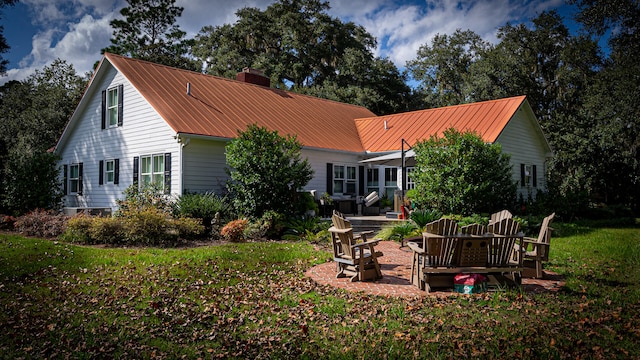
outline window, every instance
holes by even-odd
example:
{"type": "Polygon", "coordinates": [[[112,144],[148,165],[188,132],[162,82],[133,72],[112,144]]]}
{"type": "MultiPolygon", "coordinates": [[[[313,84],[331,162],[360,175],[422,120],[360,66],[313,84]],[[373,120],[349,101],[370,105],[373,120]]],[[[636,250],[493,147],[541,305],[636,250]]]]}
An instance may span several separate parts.
{"type": "Polygon", "coordinates": [[[101,128],[103,129],[123,126],[123,85],[119,85],[102,91],[102,121],[101,128]]]}
{"type": "Polygon", "coordinates": [[[152,155],[142,156],[140,159],[140,177],[141,187],[152,183],[158,185],[160,189],[164,189],[164,164],[165,162],[163,154],[152,155]]]}
{"type": "Polygon", "coordinates": [[[333,194],[348,194],[355,195],[356,193],[357,174],[356,167],[354,166],[335,165],[333,168],[333,194]]]}
{"type": "Polygon", "coordinates": [[[531,165],[521,164],[521,187],[537,187],[537,170],[536,165],[531,165]]]}
{"type": "Polygon", "coordinates": [[[385,168],[385,194],[387,198],[391,200],[394,199],[394,194],[397,189],[398,191],[397,178],[398,169],[394,167],[393,168],[389,167],[390,168],[385,168]]]}
{"type": "Polygon", "coordinates": [[[413,167],[405,168],[407,181],[406,188],[407,190],[414,189],[415,189],[415,183],[411,176],[412,173],[414,169],[413,167]]]}
{"type": "Polygon", "coordinates": [[[107,183],[114,183],[115,179],[115,160],[107,160],[105,164],[105,178],[107,183]]]}
{"type": "Polygon", "coordinates": [[[379,169],[375,168],[370,168],[372,169],[367,169],[367,194],[368,194],[374,191],[379,191],[379,169]]]}
{"type": "Polygon", "coordinates": [[[108,90],[107,99],[107,109],[108,127],[114,127],[118,125],[118,93],[117,88],[113,88],[108,90]]]}
{"type": "Polygon", "coordinates": [[[69,168],[69,187],[70,193],[79,193],[80,175],[79,168],[79,164],[72,164],[69,168]]]}

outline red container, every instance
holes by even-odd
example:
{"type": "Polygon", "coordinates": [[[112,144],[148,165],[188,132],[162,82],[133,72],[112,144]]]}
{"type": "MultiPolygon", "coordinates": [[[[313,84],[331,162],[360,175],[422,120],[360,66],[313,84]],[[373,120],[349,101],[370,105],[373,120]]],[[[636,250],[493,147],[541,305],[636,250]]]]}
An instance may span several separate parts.
{"type": "Polygon", "coordinates": [[[467,294],[480,293],[486,291],[486,277],[480,274],[457,274],[454,278],[454,291],[460,293],[467,294]]]}

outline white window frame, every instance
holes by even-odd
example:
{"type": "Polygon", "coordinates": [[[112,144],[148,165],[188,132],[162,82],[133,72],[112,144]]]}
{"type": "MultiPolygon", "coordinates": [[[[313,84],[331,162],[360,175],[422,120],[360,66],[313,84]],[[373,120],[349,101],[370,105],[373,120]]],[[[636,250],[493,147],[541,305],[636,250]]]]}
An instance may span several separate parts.
{"type": "Polygon", "coordinates": [[[528,187],[532,185],[532,165],[528,164],[530,165],[525,164],[524,169],[524,173],[525,187],[528,187]]]}
{"type": "Polygon", "coordinates": [[[108,184],[113,184],[115,181],[115,161],[116,160],[113,159],[109,160],[105,160],[104,175],[105,183],[108,184]]]}
{"type": "Polygon", "coordinates": [[[79,163],[69,164],[69,176],[68,180],[69,184],[69,194],[78,194],[79,190],[80,180],[79,173],[80,165],[79,163]],[[76,169],[75,178],[74,175],[74,169],[76,169]],[[75,185],[75,191],[74,188],[74,183],[75,185]]]}
{"type": "Polygon", "coordinates": [[[415,189],[415,181],[412,179],[411,174],[414,170],[414,168],[412,167],[407,167],[405,168],[406,172],[406,182],[407,180],[406,189],[408,190],[415,189]]]}
{"type": "Polygon", "coordinates": [[[395,192],[397,190],[399,190],[398,183],[398,172],[399,172],[397,167],[384,167],[384,191],[383,196],[387,195],[386,196],[389,200],[393,201],[395,192]]]}
{"type": "Polygon", "coordinates": [[[334,195],[345,195],[347,194],[355,196],[357,193],[357,183],[358,177],[357,166],[353,165],[341,164],[337,164],[339,165],[334,165],[332,177],[333,177],[333,191],[334,195]]]}
{"type": "Polygon", "coordinates": [[[379,178],[380,172],[379,168],[375,167],[371,168],[367,168],[367,193],[368,194],[374,191],[379,192],[380,190],[380,182],[379,178]]]}
{"type": "Polygon", "coordinates": [[[106,102],[107,100],[106,108],[107,112],[106,117],[107,115],[107,128],[118,127],[118,101],[119,97],[118,90],[118,86],[111,88],[107,90],[106,102]]]}
{"type": "Polygon", "coordinates": [[[148,184],[157,183],[157,186],[159,186],[159,190],[164,191],[164,176],[165,168],[164,170],[165,158],[164,153],[157,154],[145,155],[140,156],[140,166],[139,183],[141,188],[148,184]],[[151,165],[150,169],[145,169],[145,162],[151,161],[151,165]],[[160,160],[157,164],[156,160],[160,160]]]}

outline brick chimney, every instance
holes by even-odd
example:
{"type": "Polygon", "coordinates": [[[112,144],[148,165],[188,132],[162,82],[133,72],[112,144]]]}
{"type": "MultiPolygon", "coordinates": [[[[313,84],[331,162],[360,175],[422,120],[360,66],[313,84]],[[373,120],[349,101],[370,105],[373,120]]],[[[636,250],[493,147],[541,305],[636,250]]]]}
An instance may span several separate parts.
{"type": "Polygon", "coordinates": [[[270,78],[266,77],[262,71],[254,69],[248,67],[244,67],[242,71],[236,74],[236,80],[247,83],[268,87],[270,87],[270,78]]]}

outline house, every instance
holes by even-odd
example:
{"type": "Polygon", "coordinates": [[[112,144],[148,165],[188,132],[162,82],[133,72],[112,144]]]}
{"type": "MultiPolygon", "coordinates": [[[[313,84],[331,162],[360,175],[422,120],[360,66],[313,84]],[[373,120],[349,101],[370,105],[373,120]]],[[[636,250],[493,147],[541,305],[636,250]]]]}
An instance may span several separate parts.
{"type": "Polygon", "coordinates": [[[514,164],[524,164],[526,187],[543,186],[543,167],[550,150],[541,132],[531,108],[524,97],[380,117],[361,107],[270,88],[268,79],[252,69],[245,69],[233,80],[169,67],[107,53],[100,62],[85,92],[54,150],[61,158],[64,206],[75,208],[114,208],[128,185],[158,182],[166,194],[178,196],[186,192],[224,192],[226,179],[225,144],[253,123],[281,134],[294,134],[303,146],[302,155],[308,159],[316,174],[306,188],[320,194],[326,191],[338,198],[362,196],[374,188],[383,193],[397,186],[397,167],[359,163],[364,159],[400,150],[400,140],[404,139],[411,143],[450,126],[465,126],[454,122],[457,116],[463,118],[491,142],[497,141],[503,144],[503,149],[514,154],[514,164]],[[446,117],[441,125],[433,126],[423,122],[446,117]]]}

